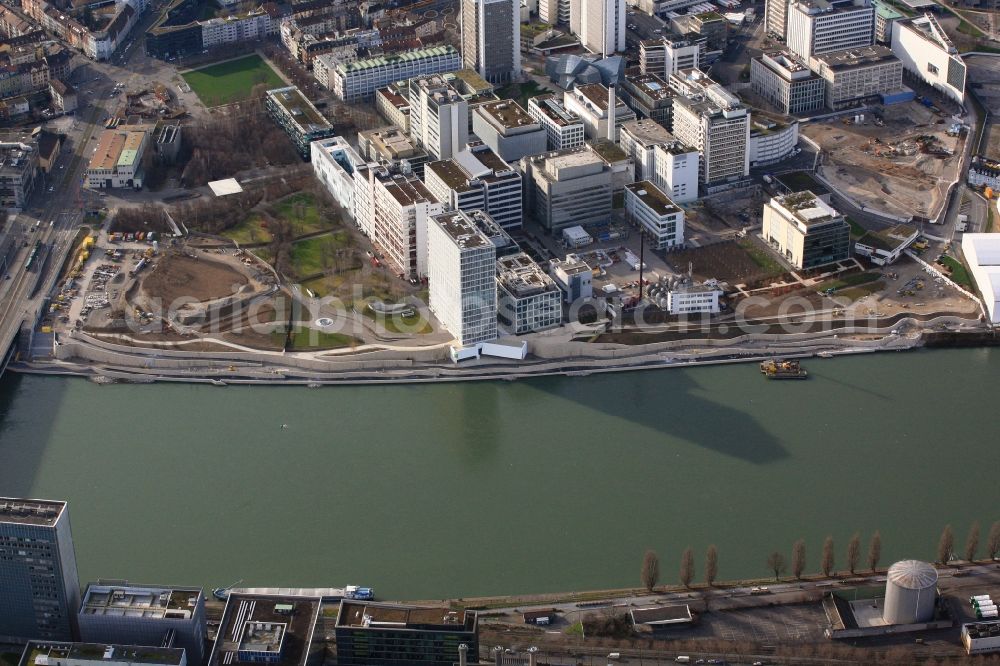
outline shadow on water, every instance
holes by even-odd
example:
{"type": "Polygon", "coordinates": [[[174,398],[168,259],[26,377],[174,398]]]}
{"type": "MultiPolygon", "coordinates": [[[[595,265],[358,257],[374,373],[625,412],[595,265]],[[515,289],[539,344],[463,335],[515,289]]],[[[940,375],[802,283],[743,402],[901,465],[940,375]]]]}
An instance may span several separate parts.
{"type": "MultiPolygon", "coordinates": [[[[615,421],[620,420],[645,427],[668,438],[680,439],[721,454],[759,465],[769,464],[788,457],[789,453],[775,436],[763,428],[749,412],[736,409],[697,394],[703,388],[693,379],[693,371],[670,369],[659,371],[637,371],[604,375],[600,383],[578,378],[547,378],[525,382],[533,388],[582,405],[613,418],[608,421],[607,433],[613,437],[615,421]]],[[[696,371],[705,372],[712,369],[704,368],[696,371]]],[[[748,366],[748,373],[757,370],[748,366]]]]}
{"type": "MultiPolygon", "coordinates": [[[[46,378],[21,375],[7,371],[0,379],[0,496],[32,497],[38,472],[55,423],[55,414],[59,408],[69,380],[58,378],[46,378]]],[[[57,496],[49,499],[65,499],[57,496]]]]}

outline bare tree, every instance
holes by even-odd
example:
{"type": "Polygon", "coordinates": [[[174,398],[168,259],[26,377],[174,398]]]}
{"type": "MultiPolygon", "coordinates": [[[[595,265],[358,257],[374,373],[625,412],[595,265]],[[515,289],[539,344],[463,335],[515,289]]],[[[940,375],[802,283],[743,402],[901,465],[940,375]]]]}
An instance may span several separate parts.
{"type": "Polygon", "coordinates": [[[718,549],[714,544],[709,546],[706,553],[705,576],[705,582],[710,586],[714,585],[718,572],[718,549]]]}
{"type": "Polygon", "coordinates": [[[834,547],[834,542],[832,536],[827,536],[823,544],[821,560],[821,569],[825,577],[829,577],[833,571],[835,566],[834,547]]]}
{"type": "Polygon", "coordinates": [[[680,581],[686,588],[689,587],[694,578],[695,570],[692,548],[687,547],[682,554],[680,569],[680,581]]]}
{"type": "Polygon", "coordinates": [[[1000,521],[997,521],[992,524],[988,538],[987,546],[988,554],[991,559],[996,559],[1000,554],[1000,521]]]}
{"type": "Polygon", "coordinates": [[[847,551],[847,563],[849,571],[853,575],[857,568],[860,556],[860,533],[855,533],[851,538],[848,544],[847,551]]]}
{"type": "Polygon", "coordinates": [[[767,559],[767,566],[773,573],[776,581],[778,581],[780,574],[784,572],[786,567],[785,557],[780,552],[775,551],[770,554],[767,559]]]}
{"type": "Polygon", "coordinates": [[[651,549],[646,551],[643,559],[641,573],[641,581],[643,585],[648,591],[652,591],[659,581],[659,561],[656,553],[651,549]]]}
{"type": "Polygon", "coordinates": [[[881,558],[881,539],[880,532],[876,530],[872,537],[870,544],[868,555],[868,564],[872,573],[875,573],[881,558]]]}
{"type": "Polygon", "coordinates": [[[980,525],[978,521],[975,521],[971,526],[967,537],[964,554],[966,561],[971,562],[975,561],[980,541],[980,525]]]}
{"type": "Polygon", "coordinates": [[[792,552],[792,570],[793,574],[796,579],[801,579],[806,566],[806,549],[804,539],[800,539],[793,543],[792,552]]]}
{"type": "Polygon", "coordinates": [[[949,523],[942,531],[939,541],[937,553],[937,562],[941,564],[947,564],[950,560],[953,552],[954,542],[954,536],[952,527],[949,523]]]}

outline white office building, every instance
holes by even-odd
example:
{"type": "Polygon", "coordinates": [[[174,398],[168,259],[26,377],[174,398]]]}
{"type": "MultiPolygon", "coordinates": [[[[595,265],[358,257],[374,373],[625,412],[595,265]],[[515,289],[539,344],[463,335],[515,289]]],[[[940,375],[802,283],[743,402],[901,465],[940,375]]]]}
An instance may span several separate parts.
{"type": "Polygon", "coordinates": [[[547,140],[547,149],[552,150],[561,150],[581,146],[585,141],[585,128],[582,120],[578,115],[567,110],[564,105],[562,99],[553,93],[529,98],[527,112],[545,128],[547,140]]]}
{"type": "Polygon", "coordinates": [[[748,147],[748,159],[751,167],[769,166],[780,162],[797,154],[799,135],[799,125],[798,121],[782,122],[768,119],[759,113],[752,124],[748,147]]]}
{"type": "Polygon", "coordinates": [[[676,143],[676,138],[660,124],[650,119],[631,120],[623,124],[619,134],[619,144],[622,150],[634,161],[634,180],[654,180],[656,171],[655,150],[656,146],[666,145],[676,143]]]}
{"type": "Polygon", "coordinates": [[[311,163],[316,176],[339,205],[352,219],[356,219],[355,208],[355,180],[357,169],[367,164],[344,138],[338,136],[312,142],[310,148],[311,163]]]}
{"type": "Polygon", "coordinates": [[[608,139],[614,142],[618,141],[618,131],[624,123],[636,118],[635,112],[617,97],[615,84],[608,87],[598,83],[584,85],[578,85],[573,89],[565,92],[563,100],[565,109],[579,117],[583,123],[586,139],[608,139]],[[614,125],[614,131],[609,132],[609,123],[614,125]]]}
{"type": "Polygon", "coordinates": [[[793,0],[788,7],[787,44],[790,50],[808,62],[812,56],[842,50],[873,45],[875,41],[875,10],[869,0],[852,0],[848,2],[831,2],[827,0],[793,0]]]}
{"type": "Polygon", "coordinates": [[[625,0],[578,0],[581,16],[579,36],[584,47],[591,52],[605,56],[624,51],[626,47],[626,30],[627,26],[625,4],[625,0]]]}
{"type": "Polygon", "coordinates": [[[382,251],[389,266],[396,273],[405,277],[423,277],[427,275],[427,263],[428,259],[427,236],[428,218],[443,212],[443,205],[432,196],[421,181],[414,176],[379,167],[364,170],[368,180],[368,185],[361,184],[355,194],[356,198],[355,209],[361,215],[362,209],[367,208],[368,220],[358,220],[360,228],[368,234],[374,245],[382,251]],[[366,200],[362,204],[358,199],[366,200]],[[366,201],[370,197],[370,205],[366,201]]]}
{"type": "Polygon", "coordinates": [[[527,254],[520,253],[500,258],[496,261],[497,315],[500,322],[507,330],[515,335],[521,335],[547,329],[560,325],[562,321],[562,292],[551,277],[542,270],[527,254]]]}
{"type": "Polygon", "coordinates": [[[410,134],[417,146],[423,148],[434,160],[450,159],[469,142],[469,104],[463,96],[440,76],[430,76],[410,81],[409,90],[410,122],[410,134]]]}
{"type": "Polygon", "coordinates": [[[667,308],[670,314],[681,316],[699,314],[715,314],[720,312],[720,299],[723,293],[715,284],[703,284],[701,285],[693,285],[679,286],[667,292],[667,308]]]}
{"type": "Polygon", "coordinates": [[[686,37],[672,35],[654,40],[643,40],[640,44],[640,68],[643,74],[653,74],[666,81],[673,75],[683,70],[698,68],[701,63],[703,41],[686,37]]]}
{"type": "Polygon", "coordinates": [[[969,271],[983,300],[989,318],[989,322],[995,325],[1000,323],[1000,234],[986,233],[965,233],[962,239],[962,252],[969,267],[969,271]]]}
{"type": "Polygon", "coordinates": [[[336,64],[329,77],[329,87],[339,99],[349,102],[360,101],[370,99],[376,90],[393,82],[423,76],[458,70],[461,68],[461,55],[451,44],[414,50],[396,54],[336,64]]]}
{"type": "Polygon", "coordinates": [[[429,217],[427,235],[429,260],[428,271],[429,307],[441,323],[455,338],[462,347],[495,340],[497,336],[496,250],[493,244],[463,211],[453,211],[429,217]]]}
{"type": "Polygon", "coordinates": [[[784,114],[788,115],[809,113],[823,108],[825,99],[825,85],[823,79],[809,69],[807,63],[793,53],[786,51],[771,51],[751,59],[750,79],[753,92],[766,100],[784,114]]]}
{"type": "Polygon", "coordinates": [[[701,156],[699,168],[700,182],[708,186],[737,181],[749,175],[749,152],[750,114],[738,98],[699,70],[684,70],[670,78],[670,86],[679,94],[674,98],[673,133],[683,144],[697,148],[701,156]]]}
{"type": "Polygon", "coordinates": [[[654,163],[655,171],[652,179],[655,185],[677,203],[687,203],[697,200],[700,176],[699,169],[701,158],[698,149],[683,144],[678,139],[671,143],[654,146],[654,163]]]}
{"type": "Polygon", "coordinates": [[[861,103],[881,101],[882,95],[902,89],[903,64],[888,48],[880,44],[821,54],[812,58],[812,67],[824,81],[825,91],[825,105],[832,110],[854,107],[861,103]]]}
{"type": "Polygon", "coordinates": [[[664,250],[683,245],[685,229],[684,220],[684,211],[650,181],[646,180],[625,185],[625,204],[628,218],[641,229],[645,237],[649,239],[654,249],[664,250]]]}
{"type": "Polygon", "coordinates": [[[932,86],[959,104],[963,104],[966,76],[966,66],[954,45],[933,16],[928,13],[922,16],[896,20],[892,25],[892,50],[902,63],[904,68],[913,75],[932,86]]]}
{"type": "Polygon", "coordinates": [[[545,128],[516,102],[512,100],[500,100],[477,105],[472,112],[472,126],[474,134],[503,159],[507,161],[516,161],[528,155],[533,155],[546,152],[548,140],[545,128]]]}
{"type": "Polygon", "coordinates": [[[765,33],[781,41],[785,41],[787,26],[787,21],[789,0],[765,0],[764,19],[765,33]]]}
{"type": "Polygon", "coordinates": [[[457,154],[452,160],[432,162],[425,166],[424,182],[429,192],[450,210],[461,210],[465,211],[482,210],[491,216],[495,222],[505,229],[520,227],[522,223],[522,181],[521,174],[498,156],[494,151],[484,144],[476,142],[457,154]]]}
{"type": "Polygon", "coordinates": [[[477,71],[486,81],[495,84],[503,84],[518,79],[521,73],[520,50],[520,0],[461,0],[461,28],[463,67],[477,71]]]}

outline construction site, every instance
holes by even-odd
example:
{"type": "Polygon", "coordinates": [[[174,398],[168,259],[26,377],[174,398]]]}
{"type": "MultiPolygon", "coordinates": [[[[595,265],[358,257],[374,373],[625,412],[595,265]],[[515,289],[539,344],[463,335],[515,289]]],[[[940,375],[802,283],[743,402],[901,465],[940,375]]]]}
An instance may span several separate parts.
{"type": "Polygon", "coordinates": [[[963,143],[969,129],[959,121],[926,102],[915,101],[883,109],[803,125],[802,132],[820,145],[823,154],[818,171],[840,191],[878,212],[906,218],[913,216],[934,219],[942,208],[949,186],[957,178],[963,143]]]}

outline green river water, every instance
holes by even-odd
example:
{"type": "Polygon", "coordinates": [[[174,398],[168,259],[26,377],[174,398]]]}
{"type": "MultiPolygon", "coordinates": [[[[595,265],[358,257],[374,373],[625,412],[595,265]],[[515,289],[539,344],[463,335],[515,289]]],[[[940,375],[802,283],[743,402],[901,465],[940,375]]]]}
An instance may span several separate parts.
{"type": "Polygon", "coordinates": [[[638,586],[641,557],[647,546],[659,551],[664,582],[676,580],[680,554],[687,545],[694,549],[700,578],[705,547],[718,544],[721,579],[764,577],[767,553],[806,538],[810,570],[816,569],[823,537],[833,534],[840,564],[850,534],[882,532],[884,562],[903,557],[933,558],[941,527],[952,522],[960,545],[971,522],[1000,520],[1000,447],[997,442],[1000,349],[869,354],[807,363],[809,381],[767,381],[749,364],[523,381],[321,388],[176,385],[96,385],[84,380],[6,375],[0,382],[0,494],[69,500],[81,582],[103,577],[153,583],[219,586],[241,578],[247,586],[338,586],[350,583],[374,586],[380,598],[432,598],[638,586]]]}

